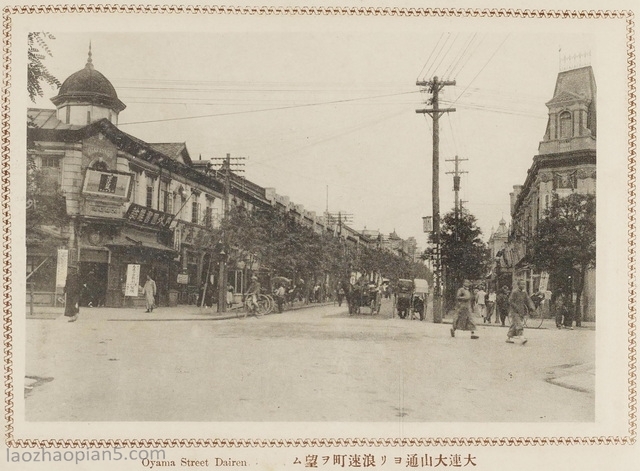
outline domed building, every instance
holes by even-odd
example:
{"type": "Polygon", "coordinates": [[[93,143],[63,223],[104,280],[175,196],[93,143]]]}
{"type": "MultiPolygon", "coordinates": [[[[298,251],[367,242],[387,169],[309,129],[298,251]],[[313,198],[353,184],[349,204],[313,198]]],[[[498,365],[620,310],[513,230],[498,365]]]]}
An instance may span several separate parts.
{"type": "Polygon", "coordinates": [[[190,285],[199,286],[203,276],[202,266],[210,263],[200,247],[222,212],[223,185],[220,180],[195,168],[184,143],[147,143],[118,129],[119,113],[126,108],[111,82],[94,67],[90,48],[88,58],[84,68],[67,77],[52,100],[57,109],[29,109],[27,128],[29,168],[47,181],[46,192],[38,197],[45,199],[54,195],[65,210],[64,221],[40,220],[27,234],[27,268],[34,304],[55,305],[61,298],[67,266],[76,266],[84,285],[80,301],[82,306],[135,306],[142,303],[137,289],[148,273],[157,282],[157,305],[169,305],[169,291],[184,289],[177,284],[178,274],[190,285]],[[135,267],[135,280],[130,276],[135,267]]]}
{"type": "Polygon", "coordinates": [[[84,68],[76,72],[67,78],[61,86],[58,95],[50,99],[57,108],[57,119],[65,124],[80,125],[85,125],[105,118],[117,126],[119,113],[127,107],[118,97],[116,90],[108,79],[101,73],[94,68],[92,61],[92,54],[90,46],[87,63],[84,68]]]}

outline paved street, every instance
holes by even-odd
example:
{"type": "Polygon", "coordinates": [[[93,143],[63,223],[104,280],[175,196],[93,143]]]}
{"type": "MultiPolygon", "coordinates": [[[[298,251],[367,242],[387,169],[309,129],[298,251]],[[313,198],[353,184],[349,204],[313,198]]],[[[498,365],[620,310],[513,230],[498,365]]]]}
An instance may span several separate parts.
{"type": "Polygon", "coordinates": [[[191,308],[160,308],[152,314],[123,309],[83,309],[76,324],[52,315],[27,320],[27,381],[26,418],[30,421],[451,421],[561,422],[594,420],[595,358],[595,329],[559,330],[548,320],[541,330],[527,329],[527,346],[505,344],[506,328],[479,324],[479,340],[469,340],[469,332],[459,332],[456,338],[450,338],[448,325],[391,318],[391,303],[385,300],[380,316],[347,316],[346,307],[319,306],[256,318],[220,320],[191,308]]]}

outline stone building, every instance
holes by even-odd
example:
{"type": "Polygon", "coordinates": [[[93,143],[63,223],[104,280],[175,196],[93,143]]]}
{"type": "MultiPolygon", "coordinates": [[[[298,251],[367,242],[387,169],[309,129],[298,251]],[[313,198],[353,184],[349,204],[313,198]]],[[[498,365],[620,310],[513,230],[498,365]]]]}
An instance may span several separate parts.
{"type": "MultiPolygon", "coordinates": [[[[34,229],[48,241],[44,244],[27,234],[26,240],[30,298],[35,304],[56,305],[64,290],[60,284],[68,266],[77,266],[83,285],[81,300],[82,305],[121,307],[144,302],[134,292],[149,273],[157,283],[159,305],[169,305],[171,293],[179,293],[178,302],[191,302],[205,280],[215,279],[221,259],[229,255],[213,250],[220,237],[218,229],[224,210],[226,176],[212,170],[210,161],[193,160],[184,142],[148,143],[118,129],[119,114],[126,108],[110,81],[94,67],[90,50],[85,67],[69,76],[62,84],[57,95],[51,99],[56,109],[28,109],[27,138],[28,161],[58,187],[63,195],[69,221],[59,225],[40,226],[34,229]],[[135,286],[129,286],[131,266],[136,266],[135,286]]],[[[264,188],[229,171],[229,207],[241,206],[247,209],[272,207],[289,212],[317,233],[338,233],[336,225],[277,194],[273,188],[264,188]]],[[[238,294],[245,290],[248,262],[254,270],[260,268],[259,260],[252,259],[227,268],[228,280],[238,294]]],[[[342,223],[340,233],[350,247],[369,242],[342,223]]]]}
{"type": "MultiPolygon", "coordinates": [[[[544,212],[550,205],[554,196],[565,197],[573,193],[596,194],[596,141],[597,131],[596,108],[596,83],[591,65],[574,69],[562,71],[558,74],[553,97],[546,103],[549,118],[543,139],[528,171],[524,184],[514,186],[510,195],[512,220],[510,241],[505,250],[505,262],[513,271],[514,279],[526,279],[530,292],[538,289],[541,274],[535,271],[528,260],[526,242],[527,238],[534,234],[539,220],[544,216],[544,212]]],[[[595,320],[595,270],[588,273],[582,301],[584,320],[595,320]]]]}

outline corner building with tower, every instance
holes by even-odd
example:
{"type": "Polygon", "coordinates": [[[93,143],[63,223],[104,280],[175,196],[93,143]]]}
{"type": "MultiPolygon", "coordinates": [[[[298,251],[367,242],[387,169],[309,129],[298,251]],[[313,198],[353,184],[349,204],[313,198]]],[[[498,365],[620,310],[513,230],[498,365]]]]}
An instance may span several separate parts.
{"type": "MultiPolygon", "coordinates": [[[[68,221],[61,225],[41,225],[26,234],[27,258],[27,300],[37,305],[56,306],[64,289],[56,283],[62,265],[77,267],[83,286],[82,305],[117,307],[142,306],[143,299],[128,292],[127,279],[132,265],[137,266],[136,278],[142,285],[147,273],[155,279],[158,293],[157,301],[160,306],[187,302],[187,296],[197,293],[205,279],[217,282],[218,268],[226,254],[214,250],[225,205],[225,183],[229,184],[228,207],[241,206],[247,209],[272,207],[289,213],[301,223],[318,232],[337,233],[334,221],[326,215],[319,216],[270,188],[265,188],[247,180],[230,170],[228,180],[213,169],[210,161],[192,160],[185,142],[148,143],[118,129],[119,114],[126,108],[110,81],[94,67],[90,50],[85,67],[69,76],[62,84],[57,95],[51,99],[56,109],[28,109],[27,138],[28,162],[59,188],[63,196],[68,221]],[[58,259],[63,252],[67,262],[58,259]]],[[[225,274],[237,294],[246,290],[247,268],[244,260],[235,266],[227,266],[225,274]]],[[[346,245],[355,249],[364,244],[372,244],[371,239],[345,226],[338,236],[343,237],[346,245]]],[[[260,270],[260,260],[251,260],[252,270],[260,270]]]]}

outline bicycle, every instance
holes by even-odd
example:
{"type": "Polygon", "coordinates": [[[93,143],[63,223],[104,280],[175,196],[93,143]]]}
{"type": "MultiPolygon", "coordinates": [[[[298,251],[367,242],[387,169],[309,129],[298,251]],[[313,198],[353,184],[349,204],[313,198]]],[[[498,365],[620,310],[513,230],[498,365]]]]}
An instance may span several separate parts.
{"type": "Polygon", "coordinates": [[[539,329],[542,325],[544,320],[543,311],[539,306],[533,313],[532,315],[530,311],[526,312],[528,313],[523,317],[523,326],[526,327],[539,329]]]}

